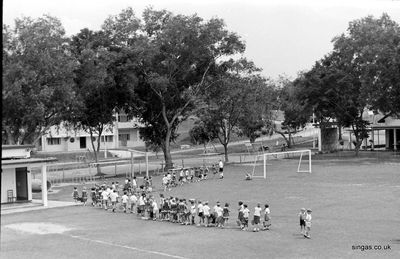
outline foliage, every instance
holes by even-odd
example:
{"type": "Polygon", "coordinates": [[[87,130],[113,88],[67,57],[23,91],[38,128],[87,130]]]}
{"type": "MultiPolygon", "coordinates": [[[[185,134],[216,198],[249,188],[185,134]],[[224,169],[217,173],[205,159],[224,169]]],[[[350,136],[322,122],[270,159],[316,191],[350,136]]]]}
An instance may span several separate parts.
{"type": "Polygon", "coordinates": [[[203,104],[202,108],[198,110],[198,118],[209,127],[206,129],[214,135],[224,147],[225,155],[225,161],[228,161],[228,147],[232,134],[244,134],[240,127],[246,120],[255,123],[259,122],[262,118],[252,113],[251,109],[255,107],[262,109],[262,104],[259,108],[255,102],[260,96],[257,95],[261,92],[257,90],[265,87],[265,83],[263,79],[257,75],[258,69],[253,63],[243,59],[237,60],[229,60],[220,66],[225,70],[218,74],[213,81],[214,82],[207,90],[202,92],[202,98],[203,104]],[[250,114],[255,117],[244,118],[250,114]]]}
{"type": "Polygon", "coordinates": [[[69,50],[68,40],[65,36],[65,32],[59,20],[51,16],[45,15],[37,20],[26,17],[15,20],[15,27],[12,31],[8,26],[3,26],[3,71],[2,110],[2,135],[3,143],[12,144],[35,144],[43,133],[51,126],[59,124],[67,110],[70,103],[74,98],[73,83],[74,75],[73,71],[77,65],[69,50]]]}
{"type": "Polygon", "coordinates": [[[189,132],[190,137],[191,139],[191,143],[194,144],[198,145],[199,144],[203,144],[204,146],[204,153],[206,153],[206,147],[208,143],[217,138],[217,134],[218,133],[214,132],[214,129],[210,123],[210,121],[196,121],[194,126],[189,132]]]}
{"type": "Polygon", "coordinates": [[[383,14],[380,18],[375,18],[370,16],[350,22],[347,34],[343,34],[334,39],[334,51],[340,54],[343,60],[347,62],[351,66],[354,73],[359,77],[361,86],[361,91],[366,98],[368,104],[372,109],[379,110],[385,113],[400,113],[400,28],[398,24],[390,18],[387,14],[383,14]]]}
{"type": "MultiPolygon", "coordinates": [[[[69,115],[66,119],[74,128],[83,130],[89,133],[91,137],[91,142],[95,157],[96,162],[99,160],[97,154],[99,153],[101,136],[105,130],[111,127],[115,119],[115,113],[126,104],[131,96],[130,90],[122,83],[115,79],[118,74],[118,70],[114,63],[118,53],[110,51],[110,42],[102,31],[94,32],[84,28],[79,34],[75,35],[72,39],[72,49],[79,63],[79,67],[75,70],[76,78],[76,85],[75,89],[77,97],[69,115]],[[93,135],[98,135],[96,140],[93,135]]],[[[97,171],[100,173],[100,166],[97,171]]]]}
{"type": "Polygon", "coordinates": [[[141,137],[147,142],[162,148],[167,168],[172,167],[172,160],[170,152],[170,142],[177,138],[176,130],[181,121],[185,119],[195,107],[196,98],[200,90],[206,87],[206,83],[209,75],[214,74],[218,66],[217,62],[219,58],[243,52],[244,46],[237,35],[226,30],[223,21],[215,18],[205,21],[196,15],[187,16],[174,14],[165,10],[158,11],[148,8],[143,12],[143,23],[139,23],[132,10],[128,9],[123,11],[120,15],[109,18],[103,27],[108,34],[115,35],[112,28],[118,28],[124,32],[119,44],[124,50],[126,57],[130,56],[133,64],[130,67],[130,71],[134,71],[137,79],[137,85],[135,85],[135,100],[131,103],[132,113],[146,126],[140,130],[141,137]]]}
{"type": "Polygon", "coordinates": [[[301,92],[300,88],[297,86],[296,81],[294,83],[285,76],[281,76],[276,83],[277,96],[277,100],[275,104],[277,109],[284,112],[284,120],[280,128],[275,125],[274,127],[274,131],[282,136],[285,140],[288,147],[291,147],[293,144],[292,134],[297,133],[308,122],[312,112],[302,102],[299,96],[301,92]],[[286,138],[286,134],[288,135],[286,138]]]}
{"type": "Polygon", "coordinates": [[[247,97],[247,102],[243,103],[242,110],[242,116],[240,117],[238,126],[240,130],[238,132],[239,136],[244,136],[249,137],[250,143],[254,143],[256,139],[263,135],[270,134],[270,119],[267,115],[273,106],[274,100],[274,90],[273,86],[269,81],[262,77],[258,75],[253,75],[250,79],[246,87],[246,91],[250,91],[247,97]]]}

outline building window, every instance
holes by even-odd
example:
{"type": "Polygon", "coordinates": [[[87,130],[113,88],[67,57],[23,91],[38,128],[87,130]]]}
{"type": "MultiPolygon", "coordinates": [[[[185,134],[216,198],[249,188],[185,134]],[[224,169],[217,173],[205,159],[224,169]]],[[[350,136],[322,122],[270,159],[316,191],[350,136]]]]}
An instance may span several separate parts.
{"type": "Polygon", "coordinates": [[[126,114],[119,114],[118,117],[118,122],[128,122],[132,119],[131,116],[130,116],[126,114]]]}
{"type": "Polygon", "coordinates": [[[50,145],[60,145],[61,143],[61,139],[59,138],[47,138],[47,144],[50,145]]]}
{"type": "Polygon", "coordinates": [[[101,142],[113,142],[113,136],[112,135],[110,136],[101,136],[101,142]]]}
{"type": "Polygon", "coordinates": [[[130,134],[119,134],[119,137],[120,141],[129,141],[130,139],[130,134]]]}

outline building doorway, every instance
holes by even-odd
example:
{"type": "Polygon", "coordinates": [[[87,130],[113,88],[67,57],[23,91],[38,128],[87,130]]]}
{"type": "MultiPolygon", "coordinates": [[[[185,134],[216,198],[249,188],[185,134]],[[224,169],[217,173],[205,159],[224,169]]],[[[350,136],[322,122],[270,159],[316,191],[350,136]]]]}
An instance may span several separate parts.
{"type": "Polygon", "coordinates": [[[24,168],[16,168],[15,172],[16,174],[16,197],[17,201],[21,201],[28,200],[28,185],[27,176],[28,172],[26,167],[22,167],[24,168]]]}
{"type": "Polygon", "coordinates": [[[80,137],[80,148],[82,149],[86,149],[86,137],[80,137]]]}

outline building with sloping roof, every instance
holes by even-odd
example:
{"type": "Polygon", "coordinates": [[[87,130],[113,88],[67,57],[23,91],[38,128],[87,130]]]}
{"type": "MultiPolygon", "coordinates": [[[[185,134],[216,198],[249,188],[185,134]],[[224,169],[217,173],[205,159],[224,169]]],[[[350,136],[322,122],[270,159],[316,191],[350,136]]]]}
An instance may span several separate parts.
{"type": "Polygon", "coordinates": [[[28,202],[32,201],[32,179],[30,171],[33,167],[41,167],[42,183],[42,201],[44,206],[47,206],[47,173],[46,168],[47,164],[54,162],[56,158],[31,158],[30,156],[31,150],[35,147],[30,145],[3,145],[2,148],[1,177],[1,203],[28,202]]]}

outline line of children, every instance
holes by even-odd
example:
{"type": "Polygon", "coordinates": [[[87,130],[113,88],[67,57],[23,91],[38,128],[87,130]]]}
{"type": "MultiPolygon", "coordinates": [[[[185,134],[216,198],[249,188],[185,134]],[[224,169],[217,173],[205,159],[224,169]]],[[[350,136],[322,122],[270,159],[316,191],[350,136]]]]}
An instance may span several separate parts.
{"type": "MultiPolygon", "coordinates": [[[[143,218],[155,220],[168,221],[185,225],[192,225],[196,224],[196,216],[199,218],[197,226],[205,225],[205,227],[214,226],[223,228],[228,221],[230,213],[229,205],[227,202],[222,209],[220,202],[217,202],[212,211],[207,201],[203,204],[200,200],[196,203],[194,199],[185,199],[173,197],[165,198],[161,192],[158,204],[153,195],[150,195],[141,188],[141,192],[128,192],[125,190],[120,200],[122,210],[126,213],[129,209],[131,213],[136,213],[143,218]]],[[[92,205],[101,207],[106,210],[110,209],[115,213],[119,202],[118,183],[108,186],[103,184],[101,188],[98,186],[91,188],[92,205]]],[[[271,223],[270,209],[268,204],[265,204],[264,209],[260,208],[262,204],[258,203],[254,209],[254,213],[252,222],[254,226],[253,232],[260,232],[261,216],[263,212],[264,220],[262,223],[263,230],[269,230],[271,223]]],[[[302,208],[298,214],[300,221],[300,230],[305,238],[310,238],[311,224],[312,219],[311,210],[302,208]]],[[[249,224],[250,211],[247,204],[240,201],[238,203],[238,218],[237,222],[241,230],[248,230],[249,224]]],[[[86,186],[82,190],[82,196],[80,197],[76,186],[74,187],[72,195],[75,202],[81,201],[86,205],[87,195],[86,186]]]]}

